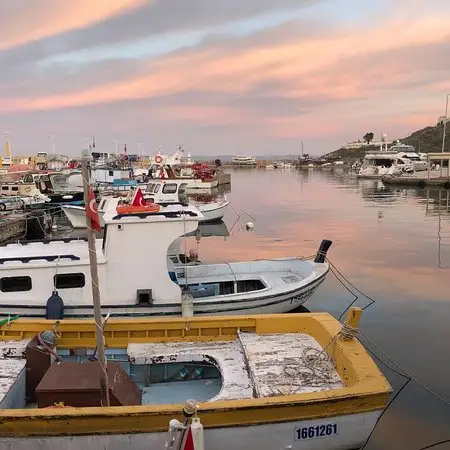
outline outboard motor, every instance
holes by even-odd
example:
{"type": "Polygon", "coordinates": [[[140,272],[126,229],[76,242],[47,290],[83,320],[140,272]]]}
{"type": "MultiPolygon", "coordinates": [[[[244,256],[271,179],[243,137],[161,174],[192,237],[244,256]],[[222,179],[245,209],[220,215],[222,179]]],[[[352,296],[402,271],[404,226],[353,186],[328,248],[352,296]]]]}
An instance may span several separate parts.
{"type": "Polygon", "coordinates": [[[57,291],[53,291],[51,297],[47,300],[46,309],[46,320],[62,320],[64,317],[64,304],[62,298],[59,296],[57,291]]]}
{"type": "Polygon", "coordinates": [[[324,263],[327,255],[327,251],[328,251],[332,244],[332,240],[325,240],[327,239],[323,240],[322,241],[318,250],[316,256],[314,260],[315,263],[324,263]]]}

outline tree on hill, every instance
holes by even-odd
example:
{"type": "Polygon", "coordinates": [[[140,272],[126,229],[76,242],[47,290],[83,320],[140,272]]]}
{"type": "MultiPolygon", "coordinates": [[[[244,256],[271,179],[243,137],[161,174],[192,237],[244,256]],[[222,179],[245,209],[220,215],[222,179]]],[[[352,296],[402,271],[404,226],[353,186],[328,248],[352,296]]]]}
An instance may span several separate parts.
{"type": "Polygon", "coordinates": [[[373,140],[374,138],[374,134],[373,132],[370,132],[366,133],[363,137],[364,141],[368,143],[366,144],[370,144],[373,140]]]}

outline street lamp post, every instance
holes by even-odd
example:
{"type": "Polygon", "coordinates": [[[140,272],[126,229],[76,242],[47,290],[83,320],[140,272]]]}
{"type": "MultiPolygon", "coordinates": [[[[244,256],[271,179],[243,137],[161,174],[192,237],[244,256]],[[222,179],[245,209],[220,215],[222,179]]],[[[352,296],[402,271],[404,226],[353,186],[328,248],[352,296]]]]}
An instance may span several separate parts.
{"type": "MultiPolygon", "coordinates": [[[[446,95],[446,103],[444,121],[443,125],[443,129],[442,146],[441,153],[444,153],[445,149],[446,129],[448,113],[448,105],[449,101],[450,93],[446,95]]],[[[442,178],[442,171],[443,161],[441,158],[440,163],[440,175],[442,178]]],[[[450,167],[447,167],[447,174],[450,175],[450,167]]]]}
{"type": "Polygon", "coordinates": [[[443,129],[442,148],[441,152],[443,153],[445,149],[446,130],[447,121],[448,113],[448,108],[450,93],[446,95],[446,103],[444,120],[443,129]]]}

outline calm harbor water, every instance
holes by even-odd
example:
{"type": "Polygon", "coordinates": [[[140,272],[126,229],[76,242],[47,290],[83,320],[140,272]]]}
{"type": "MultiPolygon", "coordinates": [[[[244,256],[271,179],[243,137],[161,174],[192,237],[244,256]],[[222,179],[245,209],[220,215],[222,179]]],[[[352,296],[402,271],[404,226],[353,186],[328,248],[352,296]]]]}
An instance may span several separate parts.
{"type": "MultiPolygon", "coordinates": [[[[342,172],[330,172],[307,170],[241,170],[232,172],[232,190],[227,194],[232,206],[225,218],[229,236],[202,237],[198,243],[195,238],[187,238],[186,249],[197,249],[200,259],[208,262],[245,260],[314,254],[323,238],[331,239],[333,243],[329,253],[330,260],[356,287],[377,301],[363,313],[361,329],[402,368],[450,402],[450,199],[447,191],[384,187],[380,182],[359,180],[342,172]],[[245,224],[248,220],[255,224],[253,231],[245,231],[245,224]]],[[[450,439],[450,407],[437,400],[412,381],[402,392],[384,415],[366,449],[371,450],[420,449],[435,442],[450,439]]],[[[354,298],[331,274],[305,306],[312,311],[327,311],[338,317],[354,298]]],[[[396,391],[405,381],[378,363],[396,391]]],[[[356,304],[363,307],[371,301],[363,297],[356,304]]],[[[450,444],[443,444],[435,449],[450,449],[450,444]]],[[[217,227],[223,235],[227,229],[217,227]]],[[[68,232],[63,226],[58,233],[68,232]]]]}

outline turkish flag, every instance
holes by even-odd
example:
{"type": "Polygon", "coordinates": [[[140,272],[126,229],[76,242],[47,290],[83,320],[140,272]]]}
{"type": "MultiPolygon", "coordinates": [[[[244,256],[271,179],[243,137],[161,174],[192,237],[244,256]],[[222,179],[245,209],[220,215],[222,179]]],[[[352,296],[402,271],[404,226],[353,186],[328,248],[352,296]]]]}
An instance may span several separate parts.
{"type": "Polygon", "coordinates": [[[182,448],[182,450],[195,450],[191,427],[188,428],[186,438],[184,444],[182,448]]]}
{"type": "Polygon", "coordinates": [[[146,204],[146,202],[142,193],[141,189],[138,186],[137,190],[136,190],[131,202],[131,206],[145,206],[146,204]]]}
{"type": "Polygon", "coordinates": [[[99,218],[96,201],[94,193],[92,186],[90,186],[88,196],[88,203],[86,206],[86,215],[90,220],[90,228],[100,233],[101,233],[100,219],[99,218]]]}

